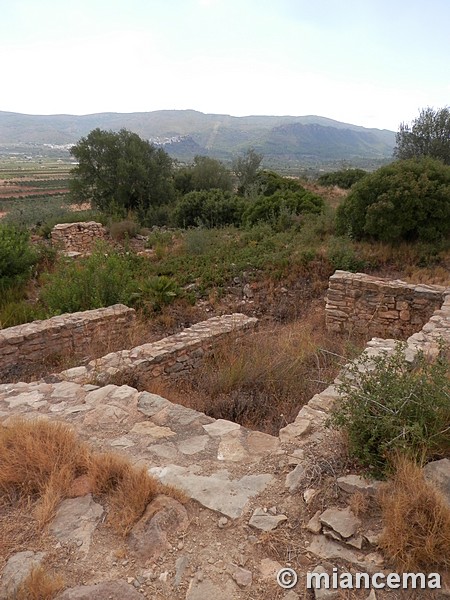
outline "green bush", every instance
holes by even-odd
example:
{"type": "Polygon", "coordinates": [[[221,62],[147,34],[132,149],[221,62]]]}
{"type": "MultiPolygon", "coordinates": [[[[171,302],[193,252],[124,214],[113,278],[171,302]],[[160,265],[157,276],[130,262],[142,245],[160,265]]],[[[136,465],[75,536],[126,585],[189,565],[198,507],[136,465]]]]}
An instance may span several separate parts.
{"type": "Polygon", "coordinates": [[[397,161],[380,169],[362,179],[353,189],[337,210],[337,229],[340,234],[347,234],[358,239],[369,237],[386,242],[409,241],[417,240],[433,242],[450,237],[450,167],[436,160],[430,159],[397,161]]]}
{"type": "Polygon", "coordinates": [[[162,307],[171,304],[174,300],[182,295],[182,290],[173,279],[166,276],[157,276],[145,281],[139,285],[139,290],[133,296],[133,304],[147,309],[150,304],[151,309],[155,311],[160,311],[162,307]]]}
{"type": "Polygon", "coordinates": [[[350,454],[355,457],[375,475],[385,475],[388,471],[390,458],[398,451],[407,453],[417,459],[427,460],[450,455],[450,373],[448,359],[442,346],[438,358],[432,362],[428,361],[423,354],[419,353],[413,365],[405,359],[405,344],[399,343],[392,354],[385,353],[371,358],[364,354],[347,368],[338,387],[341,399],[337,402],[329,422],[347,433],[350,454]]]}
{"type": "Polygon", "coordinates": [[[193,227],[202,225],[208,228],[221,227],[228,225],[240,225],[244,206],[243,200],[228,192],[218,189],[213,190],[195,191],[188,193],[179,200],[174,211],[174,219],[176,224],[180,227],[193,227]]]}
{"type": "Polygon", "coordinates": [[[89,257],[75,262],[70,259],[62,260],[54,272],[46,275],[40,296],[41,301],[50,314],[57,314],[93,309],[120,303],[128,304],[139,286],[136,278],[134,261],[138,258],[131,255],[122,255],[105,245],[99,245],[89,257]]]}
{"type": "Polygon", "coordinates": [[[302,214],[320,214],[324,208],[324,202],[322,198],[302,188],[294,192],[290,190],[280,190],[269,196],[259,196],[248,205],[243,214],[243,220],[246,225],[252,226],[259,222],[268,222],[275,225],[280,224],[280,219],[285,221],[287,215],[291,217],[290,221],[292,224],[292,217],[302,214]]]}
{"type": "Polygon", "coordinates": [[[0,223],[0,290],[25,280],[31,275],[31,270],[38,257],[30,245],[28,232],[13,225],[5,223],[0,223]]]}
{"type": "Polygon", "coordinates": [[[337,186],[345,189],[349,189],[368,174],[366,170],[354,168],[356,169],[344,169],[322,175],[318,178],[318,183],[325,186],[337,186]]]}
{"type": "Polygon", "coordinates": [[[359,258],[356,253],[351,240],[347,238],[337,237],[332,237],[329,241],[326,252],[327,257],[334,269],[338,269],[353,272],[363,271],[365,269],[366,265],[365,261],[359,258]]]}

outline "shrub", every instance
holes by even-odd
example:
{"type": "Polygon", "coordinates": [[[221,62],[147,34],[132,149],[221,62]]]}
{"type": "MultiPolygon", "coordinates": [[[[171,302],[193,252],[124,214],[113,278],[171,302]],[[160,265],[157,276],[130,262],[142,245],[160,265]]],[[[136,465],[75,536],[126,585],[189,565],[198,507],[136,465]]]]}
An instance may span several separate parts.
{"type": "Polygon", "coordinates": [[[363,271],[366,265],[365,261],[358,257],[350,239],[341,237],[332,237],[329,242],[327,249],[327,257],[334,269],[338,269],[353,272],[363,271]]]}
{"type": "Polygon", "coordinates": [[[32,266],[37,262],[37,257],[30,245],[28,232],[13,225],[0,223],[0,289],[4,289],[19,281],[23,281],[30,276],[32,266]]]}
{"type": "Polygon", "coordinates": [[[174,280],[166,276],[157,276],[145,281],[139,285],[139,290],[133,295],[133,303],[146,308],[150,302],[152,310],[159,311],[164,306],[171,304],[174,300],[182,295],[182,291],[174,280]]]}
{"type": "Polygon", "coordinates": [[[356,238],[371,237],[385,242],[410,241],[420,240],[434,242],[450,237],[450,167],[432,159],[395,161],[360,180],[337,210],[337,228],[339,233],[348,234],[356,238]]]}
{"type": "Polygon", "coordinates": [[[269,222],[276,225],[287,215],[293,216],[310,213],[317,214],[321,213],[324,207],[324,202],[322,198],[302,188],[296,191],[285,190],[276,192],[270,196],[260,196],[249,204],[244,213],[243,220],[246,225],[254,225],[259,222],[269,222]]]}
{"type": "Polygon", "coordinates": [[[40,295],[41,300],[51,314],[58,314],[93,309],[120,303],[128,304],[138,285],[133,273],[135,266],[133,261],[137,260],[130,255],[122,255],[105,245],[99,245],[92,255],[80,261],[63,260],[53,273],[47,274],[40,295]]]}
{"type": "Polygon", "coordinates": [[[379,545],[389,557],[393,559],[398,569],[410,572],[424,572],[450,567],[450,509],[442,495],[432,486],[426,482],[422,469],[414,462],[401,455],[395,458],[393,477],[380,492],[380,500],[384,529],[379,545]]]}
{"type": "Polygon", "coordinates": [[[181,227],[193,227],[201,225],[209,228],[218,227],[222,227],[228,225],[240,225],[244,206],[243,200],[228,192],[217,189],[204,191],[194,191],[187,194],[180,199],[175,207],[174,218],[176,224],[181,227]]]}
{"type": "Polygon", "coordinates": [[[139,224],[131,219],[126,219],[119,221],[114,221],[109,224],[109,232],[112,238],[117,241],[121,241],[136,237],[140,229],[139,224]]]}
{"type": "Polygon", "coordinates": [[[450,382],[448,361],[442,348],[436,360],[428,362],[423,353],[419,353],[413,365],[405,359],[405,344],[399,343],[392,354],[384,353],[372,358],[365,354],[346,368],[338,388],[341,398],[332,413],[330,423],[342,429],[347,434],[350,453],[377,475],[385,475],[389,468],[389,458],[395,451],[403,451],[414,457],[425,456],[425,460],[446,455],[450,450],[450,437],[448,433],[450,425],[450,382]]]}
{"type": "Polygon", "coordinates": [[[335,186],[335,185],[344,189],[349,189],[368,174],[366,170],[354,168],[356,169],[344,169],[322,175],[318,178],[318,183],[325,186],[335,186]]]}

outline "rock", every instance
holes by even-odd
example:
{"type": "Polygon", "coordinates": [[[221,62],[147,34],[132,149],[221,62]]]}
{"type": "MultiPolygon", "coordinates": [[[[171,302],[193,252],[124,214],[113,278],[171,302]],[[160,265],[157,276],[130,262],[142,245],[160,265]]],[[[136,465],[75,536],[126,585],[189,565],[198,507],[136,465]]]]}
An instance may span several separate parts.
{"type": "Polygon", "coordinates": [[[149,436],[154,439],[159,439],[174,436],[177,434],[168,427],[163,427],[156,425],[150,421],[144,421],[142,422],[136,423],[130,431],[130,433],[133,433],[141,435],[149,436]]]}
{"type": "Polygon", "coordinates": [[[288,593],[283,596],[283,600],[299,600],[299,597],[297,593],[296,593],[292,590],[291,589],[288,593]]]}
{"type": "Polygon", "coordinates": [[[270,531],[274,529],[282,522],[287,520],[287,515],[272,515],[259,508],[253,512],[251,519],[250,517],[249,525],[263,531],[270,531]]]}
{"type": "Polygon", "coordinates": [[[31,551],[24,551],[12,555],[8,560],[3,570],[0,580],[0,600],[9,600],[15,597],[16,593],[21,585],[34,569],[40,565],[44,557],[44,552],[35,553],[31,551]]]}
{"type": "Polygon", "coordinates": [[[244,285],[243,290],[243,296],[250,299],[254,297],[254,293],[250,285],[248,283],[244,285]]]}
{"type": "Polygon", "coordinates": [[[329,508],[320,515],[320,520],[322,524],[326,525],[339,534],[343,538],[348,538],[354,535],[357,531],[361,524],[360,519],[354,515],[349,507],[345,509],[329,508]]]}
{"type": "Polygon", "coordinates": [[[230,518],[237,518],[241,516],[249,499],[263,491],[273,480],[273,476],[269,474],[247,475],[235,480],[230,480],[227,471],[222,471],[206,476],[193,474],[188,468],[175,465],[169,465],[165,467],[156,467],[149,469],[149,472],[165,484],[174,486],[184,491],[189,497],[194,499],[207,508],[217,511],[230,518]]]}
{"type": "Polygon", "coordinates": [[[240,431],[234,432],[234,431],[221,437],[217,453],[217,460],[226,460],[236,462],[242,462],[248,457],[248,453],[243,446],[240,440],[240,431]]]}
{"type": "Polygon", "coordinates": [[[367,596],[366,600],[377,600],[377,596],[376,595],[375,590],[372,589],[369,594],[369,596],[367,596]]]}
{"type": "Polygon", "coordinates": [[[303,493],[303,497],[305,501],[306,504],[309,504],[314,498],[317,495],[318,491],[318,490],[311,488],[309,488],[303,493]]]}
{"type": "Polygon", "coordinates": [[[253,580],[253,577],[251,572],[236,565],[232,563],[230,563],[229,570],[234,581],[241,587],[247,587],[251,585],[253,580]]]}
{"type": "Polygon", "coordinates": [[[197,436],[193,436],[182,441],[178,443],[178,450],[182,453],[186,455],[191,455],[196,454],[204,450],[210,438],[206,435],[201,435],[197,436]]]}
{"type": "Polygon", "coordinates": [[[289,424],[285,427],[279,430],[279,436],[282,443],[294,443],[309,431],[311,427],[311,420],[302,418],[297,418],[294,422],[289,424]]]}
{"type": "MultiPolygon", "coordinates": [[[[325,588],[324,580],[320,578],[318,582],[315,578],[313,583],[319,583],[313,587],[314,595],[315,600],[329,600],[339,597],[339,591],[325,588]]],[[[318,565],[313,569],[312,573],[323,574],[328,572],[322,565],[318,565]]]]}
{"type": "Polygon", "coordinates": [[[427,481],[437,487],[446,499],[448,505],[450,506],[450,459],[441,459],[443,460],[434,461],[424,466],[424,475],[427,481]]]}
{"type": "Polygon", "coordinates": [[[321,512],[319,509],[315,514],[308,522],[306,525],[306,529],[312,533],[317,534],[321,532],[322,526],[320,519],[320,516],[321,512]]]}
{"type": "Polygon", "coordinates": [[[379,543],[382,535],[382,532],[375,532],[371,530],[370,530],[366,532],[365,531],[364,536],[368,543],[373,546],[378,546],[379,543]]]}
{"type": "Polygon", "coordinates": [[[362,565],[365,563],[361,560],[357,554],[351,550],[334,541],[328,539],[323,535],[314,535],[310,543],[307,547],[307,551],[323,559],[328,560],[340,559],[349,562],[353,564],[362,565]]]}
{"type": "Polygon", "coordinates": [[[288,488],[290,493],[294,493],[300,486],[302,481],[305,470],[302,465],[298,464],[286,477],[285,484],[284,486],[288,488]]]}
{"type": "Polygon", "coordinates": [[[261,561],[259,569],[260,575],[262,580],[271,580],[276,581],[276,576],[282,567],[282,565],[276,561],[272,560],[268,558],[266,558],[261,561]]]}
{"type": "Polygon", "coordinates": [[[176,561],[175,566],[175,576],[173,584],[175,588],[178,588],[180,584],[185,571],[189,564],[189,557],[185,555],[179,557],[176,561]]]}
{"type": "Polygon", "coordinates": [[[128,545],[143,558],[149,560],[157,558],[166,550],[171,547],[168,541],[169,536],[187,529],[189,522],[187,511],[182,504],[172,498],[163,495],[159,495],[149,504],[143,516],[133,528],[128,537],[128,545]]]}
{"type": "Polygon", "coordinates": [[[141,600],[142,596],[134,587],[122,581],[109,581],[100,583],[96,585],[80,586],[68,589],[58,595],[54,600],[93,600],[95,597],[95,600],[141,600]]]}
{"type": "Polygon", "coordinates": [[[49,531],[61,542],[76,542],[80,550],[86,554],[88,554],[92,536],[103,513],[103,507],[94,501],[90,493],[84,496],[65,500],[59,505],[54,518],[49,527],[49,531]]]}
{"type": "Polygon", "coordinates": [[[218,526],[219,528],[223,528],[227,525],[228,521],[229,520],[225,517],[220,517],[218,521],[218,526]]]}
{"type": "Polygon", "coordinates": [[[224,435],[232,431],[236,431],[240,429],[240,425],[236,423],[222,419],[218,419],[212,423],[202,426],[205,431],[212,437],[219,437],[224,435]]]}
{"type": "Polygon", "coordinates": [[[370,481],[358,475],[351,474],[346,476],[340,477],[337,480],[338,486],[344,491],[350,494],[357,492],[367,493],[373,495],[377,492],[382,482],[376,480],[370,481]]]}

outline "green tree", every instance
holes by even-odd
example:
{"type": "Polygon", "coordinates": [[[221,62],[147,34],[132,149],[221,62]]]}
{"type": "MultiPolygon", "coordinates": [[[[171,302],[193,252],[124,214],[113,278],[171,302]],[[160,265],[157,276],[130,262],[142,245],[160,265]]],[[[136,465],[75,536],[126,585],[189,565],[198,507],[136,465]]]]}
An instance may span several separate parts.
{"type": "Polygon", "coordinates": [[[180,227],[191,227],[201,225],[210,228],[231,225],[239,226],[241,222],[244,205],[243,199],[229,192],[218,189],[212,189],[210,190],[192,191],[181,198],[177,204],[174,213],[174,221],[180,227]]]}
{"type": "Polygon", "coordinates": [[[253,148],[249,148],[243,155],[236,158],[233,162],[233,171],[238,181],[238,193],[244,195],[248,194],[256,180],[263,159],[263,155],[256,152],[253,148]]]}
{"type": "Polygon", "coordinates": [[[338,233],[350,235],[358,239],[368,237],[387,242],[408,241],[419,240],[433,242],[448,238],[450,234],[450,166],[446,166],[440,161],[429,158],[400,160],[383,167],[365,177],[353,187],[350,193],[338,208],[336,224],[338,233]]]}
{"type": "Polygon", "coordinates": [[[205,156],[196,155],[194,159],[193,165],[184,168],[177,172],[175,179],[175,185],[178,191],[184,194],[195,191],[218,189],[225,191],[231,191],[233,187],[233,181],[230,172],[223,163],[218,160],[205,156]]]}
{"type": "Polygon", "coordinates": [[[401,123],[396,138],[396,146],[394,150],[394,156],[399,159],[405,159],[425,157],[429,157],[441,160],[446,164],[450,166],[450,110],[447,106],[441,109],[434,109],[429,107],[422,109],[418,117],[410,125],[406,123],[401,123]]]}
{"type": "Polygon", "coordinates": [[[170,203],[174,197],[172,160],[164,150],[156,148],[147,141],[143,140],[136,134],[123,129],[118,132],[104,131],[97,128],[89,133],[87,137],[81,139],[71,150],[71,154],[77,159],[78,163],[74,169],[71,184],[72,196],[79,202],[90,202],[99,209],[106,212],[116,210],[123,214],[129,211],[144,211],[150,207],[170,203]]]}

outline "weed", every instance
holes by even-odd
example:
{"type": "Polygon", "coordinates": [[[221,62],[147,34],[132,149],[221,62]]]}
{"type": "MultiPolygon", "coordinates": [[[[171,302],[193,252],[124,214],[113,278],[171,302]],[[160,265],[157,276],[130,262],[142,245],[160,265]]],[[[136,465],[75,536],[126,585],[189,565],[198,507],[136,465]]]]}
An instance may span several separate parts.
{"type": "Polygon", "coordinates": [[[450,567],[450,508],[440,493],[426,482],[421,468],[413,461],[401,455],[396,455],[394,462],[394,473],[389,481],[380,492],[380,499],[384,529],[379,545],[395,563],[398,569],[415,572],[425,572],[450,567]]]}
{"type": "Polygon", "coordinates": [[[60,576],[51,574],[45,571],[43,567],[39,566],[33,569],[29,575],[24,581],[16,593],[14,600],[52,600],[65,586],[64,579],[60,576]]]}
{"type": "Polygon", "coordinates": [[[450,451],[450,437],[448,433],[450,426],[450,389],[449,362],[442,346],[436,361],[428,361],[423,353],[419,353],[413,365],[404,356],[405,345],[399,343],[392,354],[385,353],[371,358],[365,354],[348,366],[342,376],[342,383],[337,387],[341,397],[333,412],[330,423],[345,431],[348,438],[350,452],[376,475],[385,475],[389,468],[389,457],[394,451],[402,450],[415,457],[423,456],[427,459],[444,456],[450,451]]]}

